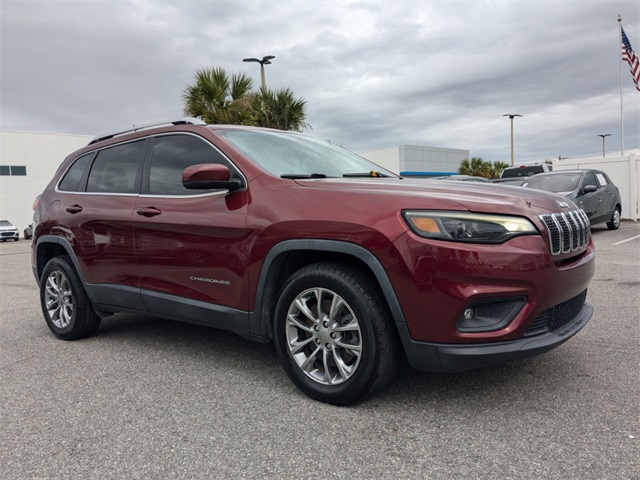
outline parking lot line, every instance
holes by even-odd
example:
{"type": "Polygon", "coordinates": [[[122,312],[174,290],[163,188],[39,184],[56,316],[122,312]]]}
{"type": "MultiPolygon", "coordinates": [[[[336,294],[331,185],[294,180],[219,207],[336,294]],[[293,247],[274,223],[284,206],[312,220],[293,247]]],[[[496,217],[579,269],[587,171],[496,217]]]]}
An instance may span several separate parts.
{"type": "Polygon", "coordinates": [[[627,239],[614,243],[611,245],[615,246],[629,242],[634,240],[640,238],[640,235],[636,235],[627,239]]]}

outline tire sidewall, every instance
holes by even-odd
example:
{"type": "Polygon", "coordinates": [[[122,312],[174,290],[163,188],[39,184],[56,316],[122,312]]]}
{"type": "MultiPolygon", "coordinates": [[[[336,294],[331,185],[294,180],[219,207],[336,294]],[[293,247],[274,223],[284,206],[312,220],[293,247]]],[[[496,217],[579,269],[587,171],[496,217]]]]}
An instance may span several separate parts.
{"type": "Polygon", "coordinates": [[[281,364],[294,383],[304,392],[311,397],[328,403],[341,404],[351,403],[364,395],[371,388],[379,359],[379,348],[371,317],[372,313],[353,286],[341,276],[325,269],[305,269],[291,276],[280,293],[275,312],[274,337],[276,349],[281,364]],[[323,385],[312,380],[299,368],[290,354],[286,336],[286,320],[288,311],[294,299],[305,290],[318,287],[330,290],[342,297],[352,310],[358,321],[361,334],[362,352],[358,368],[351,377],[344,382],[337,385],[323,385]]]}

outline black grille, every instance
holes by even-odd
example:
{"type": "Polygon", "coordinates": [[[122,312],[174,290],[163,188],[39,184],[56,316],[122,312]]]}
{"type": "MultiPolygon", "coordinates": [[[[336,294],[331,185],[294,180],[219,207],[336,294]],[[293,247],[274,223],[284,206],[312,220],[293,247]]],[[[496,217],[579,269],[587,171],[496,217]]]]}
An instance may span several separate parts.
{"type": "Polygon", "coordinates": [[[544,223],[547,228],[551,251],[552,255],[557,255],[561,253],[566,253],[577,250],[586,246],[589,240],[590,230],[590,223],[584,211],[582,209],[573,211],[541,215],[540,218],[544,223]]]}
{"type": "Polygon", "coordinates": [[[555,306],[545,310],[534,320],[523,336],[528,337],[558,330],[571,321],[579,314],[586,299],[587,289],[578,295],[570,299],[555,306]]]}

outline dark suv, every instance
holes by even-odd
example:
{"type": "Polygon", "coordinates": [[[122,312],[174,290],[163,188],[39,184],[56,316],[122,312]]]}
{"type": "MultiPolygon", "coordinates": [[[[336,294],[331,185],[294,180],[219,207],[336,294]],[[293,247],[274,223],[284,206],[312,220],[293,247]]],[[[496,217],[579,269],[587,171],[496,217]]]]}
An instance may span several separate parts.
{"type": "Polygon", "coordinates": [[[142,313],[226,329],[257,342],[273,341],[284,370],[303,392],[326,403],[351,404],[379,390],[393,378],[403,354],[414,368],[437,372],[453,372],[489,366],[542,353],[562,344],[586,325],[593,311],[585,301],[588,285],[594,272],[595,256],[587,216],[568,199],[549,193],[469,182],[405,180],[339,147],[292,132],[234,126],[206,125],[192,118],[104,135],[66,158],[39,199],[34,216],[33,271],[40,286],[42,310],[50,330],[62,340],[78,339],[95,333],[102,318],[116,312],[142,313]]]}

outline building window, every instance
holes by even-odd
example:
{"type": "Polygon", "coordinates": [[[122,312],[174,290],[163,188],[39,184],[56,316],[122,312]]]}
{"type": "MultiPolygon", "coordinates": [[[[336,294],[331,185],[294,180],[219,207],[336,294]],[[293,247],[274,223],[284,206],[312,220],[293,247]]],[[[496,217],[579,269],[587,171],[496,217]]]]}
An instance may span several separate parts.
{"type": "Polygon", "coordinates": [[[0,176],[26,176],[26,166],[14,166],[0,165],[0,176]]]}

